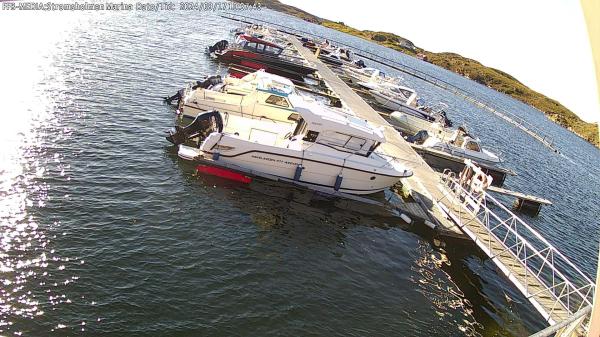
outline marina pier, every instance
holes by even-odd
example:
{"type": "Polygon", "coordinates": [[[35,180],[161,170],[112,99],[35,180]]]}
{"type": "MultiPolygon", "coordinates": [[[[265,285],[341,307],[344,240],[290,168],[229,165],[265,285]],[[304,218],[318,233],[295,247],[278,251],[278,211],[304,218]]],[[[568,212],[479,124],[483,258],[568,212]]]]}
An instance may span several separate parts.
{"type": "MultiPolygon", "coordinates": [[[[340,99],[343,105],[353,111],[357,116],[377,125],[384,127],[384,134],[387,141],[382,148],[387,155],[401,159],[414,173],[412,177],[404,179],[403,183],[410,191],[411,196],[419,203],[440,235],[471,239],[494,263],[502,274],[518,288],[549,325],[558,325],[560,329],[553,330],[556,336],[568,336],[578,329],[581,330],[592,305],[595,283],[539,233],[528,225],[511,211],[487,193],[483,195],[482,202],[474,203],[469,191],[464,190],[457,182],[457,177],[450,171],[440,177],[384,118],[359,96],[313,53],[302,45],[294,36],[290,36],[289,41],[306,60],[317,69],[319,75],[327,85],[340,99]]],[[[495,192],[516,196],[524,208],[527,202],[539,205],[551,203],[544,199],[496,188],[495,192]]]]}

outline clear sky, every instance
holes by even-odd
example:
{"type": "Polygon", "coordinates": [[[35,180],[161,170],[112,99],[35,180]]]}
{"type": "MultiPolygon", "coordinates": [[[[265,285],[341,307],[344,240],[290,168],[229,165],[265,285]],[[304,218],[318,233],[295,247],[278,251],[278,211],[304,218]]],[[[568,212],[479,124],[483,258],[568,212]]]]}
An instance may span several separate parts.
{"type": "Polygon", "coordinates": [[[366,1],[282,0],[283,3],[295,6],[318,16],[335,21],[341,21],[356,28],[391,32],[411,40],[418,46],[434,52],[449,51],[477,60],[484,64],[504,71],[512,75],[531,88],[559,101],[586,121],[600,121],[600,110],[593,61],[583,14],[578,0],[411,0],[372,0],[366,1]]]}

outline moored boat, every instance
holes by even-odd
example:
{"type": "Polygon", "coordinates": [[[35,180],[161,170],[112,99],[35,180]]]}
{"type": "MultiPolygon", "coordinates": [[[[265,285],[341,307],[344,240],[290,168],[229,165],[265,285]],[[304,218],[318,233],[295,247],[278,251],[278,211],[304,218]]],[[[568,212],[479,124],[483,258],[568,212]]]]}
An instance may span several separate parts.
{"type": "Polygon", "coordinates": [[[369,87],[369,92],[381,106],[387,109],[397,111],[407,107],[414,108],[418,107],[417,101],[418,99],[417,94],[414,89],[399,85],[378,85],[369,87]]]}
{"type": "Polygon", "coordinates": [[[351,66],[345,65],[341,68],[349,79],[354,83],[362,87],[369,89],[375,89],[382,85],[392,85],[396,86],[400,84],[400,78],[390,77],[385,74],[385,73],[378,69],[369,67],[362,67],[362,68],[351,66]]]}
{"type": "Polygon", "coordinates": [[[459,127],[450,137],[449,139],[440,138],[434,135],[430,135],[425,131],[421,131],[412,137],[407,138],[409,141],[413,141],[420,144],[426,148],[430,148],[448,153],[455,156],[460,157],[489,165],[496,165],[502,162],[498,155],[482,147],[479,139],[469,134],[464,127],[459,127]]]}
{"type": "Polygon", "coordinates": [[[390,123],[397,129],[403,132],[404,134],[413,135],[418,132],[424,130],[428,132],[428,134],[444,139],[449,139],[453,131],[445,127],[439,121],[420,118],[410,114],[396,111],[390,114],[390,123]]]}
{"type": "Polygon", "coordinates": [[[289,182],[330,193],[369,194],[381,191],[395,184],[399,179],[411,176],[412,172],[400,164],[397,160],[378,153],[378,147],[386,141],[381,130],[374,127],[364,120],[329,109],[315,102],[308,101],[299,96],[290,96],[297,114],[291,117],[287,122],[272,123],[272,121],[246,118],[240,115],[230,115],[227,119],[216,112],[209,112],[199,115],[191,125],[185,128],[180,128],[167,138],[179,146],[179,155],[182,159],[219,166],[276,180],[289,182]],[[184,145],[183,141],[191,137],[198,137],[197,146],[184,145]]]}
{"type": "Polygon", "coordinates": [[[220,61],[233,64],[237,64],[257,70],[263,69],[267,72],[290,78],[299,79],[314,73],[316,69],[309,65],[304,59],[283,54],[284,47],[269,41],[245,34],[239,34],[233,44],[219,42],[207,50],[211,55],[220,61]]]}
{"type": "Polygon", "coordinates": [[[221,82],[208,87],[201,86],[196,88],[189,86],[184,89],[180,99],[178,111],[183,119],[193,120],[199,113],[215,109],[227,115],[234,114],[277,121],[287,121],[287,117],[294,111],[288,96],[295,93],[295,85],[288,79],[261,71],[257,71],[241,78],[229,77],[224,78],[221,82]]]}

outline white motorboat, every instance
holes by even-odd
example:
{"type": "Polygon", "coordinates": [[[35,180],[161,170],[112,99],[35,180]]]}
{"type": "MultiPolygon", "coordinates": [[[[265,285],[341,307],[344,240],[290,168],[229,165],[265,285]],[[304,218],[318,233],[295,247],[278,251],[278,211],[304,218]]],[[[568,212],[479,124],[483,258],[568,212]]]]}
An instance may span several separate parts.
{"type": "Polygon", "coordinates": [[[468,134],[463,127],[459,127],[447,141],[434,136],[427,137],[423,142],[422,146],[442,151],[453,155],[485,164],[492,165],[496,165],[502,162],[502,161],[497,155],[486,149],[482,148],[480,140],[468,134]]]}
{"type": "Polygon", "coordinates": [[[365,88],[370,89],[376,88],[383,84],[389,84],[397,87],[400,83],[400,79],[388,76],[383,72],[378,69],[369,67],[359,68],[353,66],[343,65],[342,68],[344,72],[351,80],[353,82],[365,88]]]}
{"type": "Polygon", "coordinates": [[[215,109],[225,114],[237,114],[251,117],[268,119],[276,121],[287,121],[287,117],[294,112],[294,107],[287,96],[295,93],[294,84],[288,79],[261,71],[257,71],[241,78],[227,77],[220,83],[208,86],[202,86],[195,88],[188,86],[184,91],[179,103],[179,112],[182,118],[194,119],[199,113],[215,109]]]}
{"type": "Polygon", "coordinates": [[[424,129],[429,134],[441,139],[450,139],[453,133],[453,131],[445,126],[444,120],[446,116],[437,114],[431,114],[432,118],[425,118],[423,115],[418,117],[414,115],[398,111],[395,111],[390,114],[390,123],[396,128],[406,134],[412,135],[424,129]]]}
{"type": "Polygon", "coordinates": [[[276,180],[289,182],[329,193],[369,194],[381,191],[395,184],[399,179],[411,176],[412,172],[400,164],[397,160],[378,153],[377,149],[385,140],[381,129],[375,128],[367,122],[358,118],[329,109],[313,101],[308,101],[299,96],[289,96],[298,113],[287,122],[273,123],[267,120],[252,119],[237,115],[230,115],[226,120],[217,112],[208,112],[200,115],[187,128],[181,128],[167,137],[172,142],[179,145],[179,156],[185,160],[196,161],[276,180]],[[184,141],[191,137],[199,137],[198,147],[183,145],[184,141]]]}
{"type": "MultiPolygon", "coordinates": [[[[389,84],[379,85],[375,88],[368,91],[382,107],[395,111],[390,116],[392,124],[406,132],[412,134],[421,130],[430,130],[432,123],[439,123],[443,129],[452,126],[452,122],[447,118],[445,110],[449,107],[443,103],[439,103],[434,106],[423,106],[418,104],[418,100],[416,92],[410,88],[402,86],[389,84]]],[[[439,133],[436,127],[435,133],[439,133]]]]}

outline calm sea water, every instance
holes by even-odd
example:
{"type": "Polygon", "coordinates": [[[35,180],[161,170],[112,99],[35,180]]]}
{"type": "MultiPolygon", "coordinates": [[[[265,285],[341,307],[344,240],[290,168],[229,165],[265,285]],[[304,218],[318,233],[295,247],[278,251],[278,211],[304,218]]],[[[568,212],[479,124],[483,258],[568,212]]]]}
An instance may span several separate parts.
{"type": "MultiPolygon", "coordinates": [[[[4,50],[1,54],[0,184],[0,336],[108,336],[291,335],[522,336],[545,327],[537,313],[509,282],[499,276],[493,264],[470,244],[433,238],[426,229],[404,225],[393,217],[370,215],[283,185],[261,181],[245,186],[195,174],[192,167],[181,162],[161,135],[173,124],[173,115],[160,99],[200,75],[226,71],[203,55],[204,46],[226,37],[235,24],[212,13],[182,12],[86,12],[0,12],[4,50]]],[[[599,235],[600,152],[529,107],[444,70],[363,41],[265,10],[259,16],[312,31],[394,58],[452,82],[513,111],[552,134],[565,155],[555,155],[541,145],[491,115],[439,89],[410,78],[405,78],[428,102],[443,101],[451,106],[450,117],[468,124],[487,143],[502,151],[509,166],[520,174],[507,180],[507,187],[547,197],[555,203],[528,221],[591,275],[595,273],[599,235]]]]}

